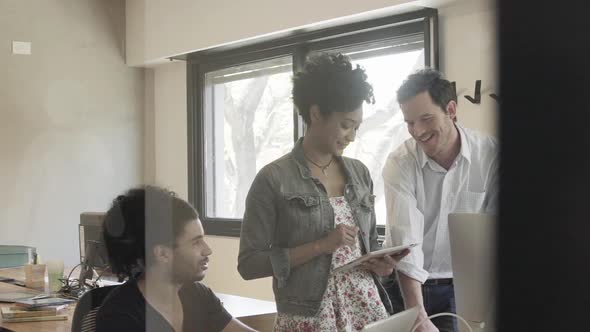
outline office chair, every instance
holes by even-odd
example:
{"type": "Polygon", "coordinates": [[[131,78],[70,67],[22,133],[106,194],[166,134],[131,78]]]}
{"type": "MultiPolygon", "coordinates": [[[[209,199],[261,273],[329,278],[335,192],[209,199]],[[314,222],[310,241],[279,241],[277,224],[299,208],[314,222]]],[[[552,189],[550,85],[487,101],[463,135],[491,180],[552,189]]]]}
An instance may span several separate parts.
{"type": "Polygon", "coordinates": [[[99,309],[107,295],[117,286],[108,286],[92,289],[87,292],[79,299],[74,312],[72,323],[72,332],[94,332],[96,328],[96,316],[99,309]]]}

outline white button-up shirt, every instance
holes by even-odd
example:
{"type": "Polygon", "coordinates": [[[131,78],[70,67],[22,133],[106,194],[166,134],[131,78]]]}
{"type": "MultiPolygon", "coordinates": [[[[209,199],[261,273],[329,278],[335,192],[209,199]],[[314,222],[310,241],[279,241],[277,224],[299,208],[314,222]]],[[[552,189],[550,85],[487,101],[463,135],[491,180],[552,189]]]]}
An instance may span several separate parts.
{"type": "Polygon", "coordinates": [[[452,271],[448,225],[448,214],[455,212],[478,213],[495,213],[498,199],[498,154],[497,141],[492,137],[462,127],[457,124],[461,142],[460,152],[448,171],[428,157],[413,138],[408,139],[395,151],[389,155],[383,170],[387,216],[387,222],[384,247],[398,246],[415,242],[421,242],[420,246],[415,247],[397,266],[398,271],[422,283],[427,279],[452,278],[452,271]]]}

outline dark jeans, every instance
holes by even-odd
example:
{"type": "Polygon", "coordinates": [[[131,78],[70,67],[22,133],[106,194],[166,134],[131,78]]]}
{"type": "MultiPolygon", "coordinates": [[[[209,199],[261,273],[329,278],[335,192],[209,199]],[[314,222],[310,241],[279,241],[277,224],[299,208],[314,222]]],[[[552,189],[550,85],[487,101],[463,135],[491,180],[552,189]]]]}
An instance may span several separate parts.
{"type": "MultiPolygon", "coordinates": [[[[428,316],[439,313],[446,312],[456,313],[454,293],[454,288],[452,284],[447,285],[422,285],[422,289],[424,305],[428,316]]],[[[389,296],[395,313],[405,310],[403,299],[399,285],[394,275],[393,277],[384,279],[383,284],[389,296]]],[[[433,324],[442,332],[458,332],[456,318],[449,316],[444,316],[432,319],[433,324]]]]}

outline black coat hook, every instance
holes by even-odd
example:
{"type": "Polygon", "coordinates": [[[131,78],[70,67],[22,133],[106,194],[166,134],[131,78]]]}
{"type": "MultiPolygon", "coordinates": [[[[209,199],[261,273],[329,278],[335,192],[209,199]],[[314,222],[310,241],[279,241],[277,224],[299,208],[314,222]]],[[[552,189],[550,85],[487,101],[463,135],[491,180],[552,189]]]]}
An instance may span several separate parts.
{"type": "Polygon", "coordinates": [[[474,97],[468,96],[469,95],[463,96],[472,103],[476,104],[480,104],[481,100],[481,80],[476,80],[475,87],[474,97]]]}
{"type": "Polygon", "coordinates": [[[496,94],[493,93],[489,95],[489,96],[498,102],[501,102],[501,98],[496,94]]]}

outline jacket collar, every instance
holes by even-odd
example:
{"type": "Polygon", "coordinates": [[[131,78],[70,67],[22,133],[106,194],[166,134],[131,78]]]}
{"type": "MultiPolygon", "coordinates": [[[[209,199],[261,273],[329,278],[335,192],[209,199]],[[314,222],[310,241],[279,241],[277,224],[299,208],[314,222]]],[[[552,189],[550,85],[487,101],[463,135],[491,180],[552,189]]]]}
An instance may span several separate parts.
{"type": "MultiPolygon", "coordinates": [[[[308,166],[303,152],[303,143],[304,137],[299,138],[291,152],[294,159],[297,165],[300,174],[303,179],[307,179],[312,178],[311,171],[308,166]]],[[[334,159],[342,164],[344,169],[345,175],[347,179],[347,184],[353,185],[357,184],[356,183],[355,177],[350,176],[352,175],[351,169],[352,167],[350,159],[339,156],[335,156],[334,159]]]]}

